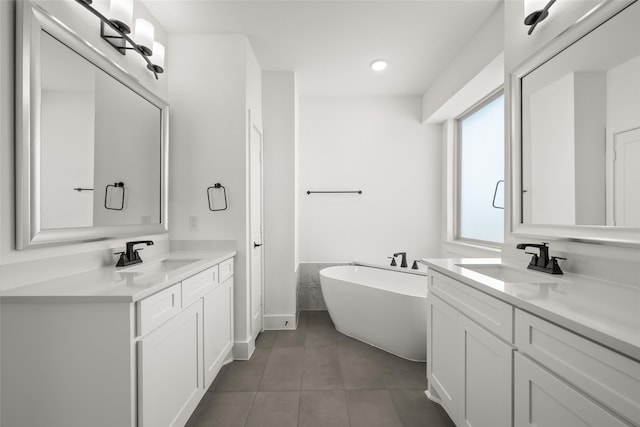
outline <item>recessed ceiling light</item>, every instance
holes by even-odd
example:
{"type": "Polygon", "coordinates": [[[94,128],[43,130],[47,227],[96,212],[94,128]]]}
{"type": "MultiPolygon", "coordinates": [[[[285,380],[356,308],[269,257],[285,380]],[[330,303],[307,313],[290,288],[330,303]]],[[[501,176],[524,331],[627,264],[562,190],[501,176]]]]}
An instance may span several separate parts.
{"type": "Polygon", "coordinates": [[[371,69],[375,71],[381,71],[386,69],[387,67],[387,63],[385,60],[379,59],[375,59],[377,60],[372,61],[370,65],[371,69]]]}

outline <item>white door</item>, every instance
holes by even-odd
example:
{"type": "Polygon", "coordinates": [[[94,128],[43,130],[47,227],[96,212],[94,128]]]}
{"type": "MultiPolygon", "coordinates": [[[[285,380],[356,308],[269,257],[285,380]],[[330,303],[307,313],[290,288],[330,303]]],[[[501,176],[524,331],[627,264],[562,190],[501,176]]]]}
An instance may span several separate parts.
{"type": "Polygon", "coordinates": [[[462,365],[459,370],[459,392],[458,424],[471,427],[483,427],[506,426],[511,425],[512,413],[512,347],[502,341],[463,315],[458,315],[458,322],[459,350],[462,357],[462,365]]]}
{"type": "Polygon", "coordinates": [[[428,359],[427,363],[428,377],[428,384],[430,393],[440,398],[442,405],[455,424],[457,417],[458,387],[459,365],[457,331],[457,323],[458,315],[457,311],[434,295],[429,294],[427,299],[428,305],[427,345],[428,359]]]}
{"type": "Polygon", "coordinates": [[[250,243],[251,263],[250,281],[251,295],[250,303],[251,305],[251,336],[255,338],[262,329],[262,298],[263,276],[263,253],[262,249],[263,237],[262,224],[263,220],[262,215],[263,194],[262,179],[262,131],[253,121],[249,111],[250,159],[250,233],[251,239],[250,243]]]}
{"type": "Polygon", "coordinates": [[[157,329],[138,340],[138,375],[139,427],[149,427],[184,426],[205,392],[202,368],[203,355],[202,302],[198,301],[187,308],[157,329]]]}
{"type": "Polygon", "coordinates": [[[640,227],[640,194],[638,190],[640,187],[640,155],[640,128],[632,130],[615,134],[614,139],[614,216],[615,226],[640,227]]]}
{"type": "Polygon", "coordinates": [[[226,281],[203,297],[204,312],[203,315],[204,346],[205,382],[205,388],[208,389],[217,375],[224,361],[226,355],[230,350],[233,344],[233,324],[232,320],[233,306],[233,278],[226,279],[226,281]]]}

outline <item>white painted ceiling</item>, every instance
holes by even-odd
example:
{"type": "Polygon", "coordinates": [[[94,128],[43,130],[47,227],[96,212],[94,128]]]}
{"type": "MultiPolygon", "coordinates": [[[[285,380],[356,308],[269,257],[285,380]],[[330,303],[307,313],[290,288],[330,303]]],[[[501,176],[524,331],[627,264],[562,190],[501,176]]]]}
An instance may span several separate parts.
{"type": "Polygon", "coordinates": [[[146,6],[168,33],[246,33],[262,70],[295,70],[300,95],[342,96],[365,95],[421,95],[472,37],[502,0],[353,1],[349,0],[227,1],[199,0],[142,0],[146,6]],[[383,72],[373,72],[368,66],[375,58],[385,58],[390,66],[383,72]]]}

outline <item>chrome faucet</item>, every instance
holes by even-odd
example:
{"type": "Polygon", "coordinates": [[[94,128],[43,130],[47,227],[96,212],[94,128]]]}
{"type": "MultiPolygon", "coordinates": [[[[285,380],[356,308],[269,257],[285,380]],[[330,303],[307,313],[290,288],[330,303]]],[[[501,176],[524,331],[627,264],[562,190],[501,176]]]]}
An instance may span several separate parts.
{"type": "Polygon", "coordinates": [[[121,255],[115,267],[122,267],[139,263],[142,263],[142,260],[139,255],[138,251],[143,250],[142,248],[135,250],[134,246],[138,244],[146,244],[147,246],[155,244],[150,240],[146,240],[142,241],[132,241],[126,243],[126,251],[115,253],[121,255]]]}
{"type": "Polygon", "coordinates": [[[557,261],[560,259],[565,260],[566,258],[554,256],[549,257],[549,250],[548,243],[544,242],[540,244],[530,243],[521,243],[516,246],[517,249],[526,250],[527,247],[533,247],[539,249],[539,255],[531,252],[524,252],[533,255],[527,268],[552,274],[564,274],[557,261]]]}
{"type": "Polygon", "coordinates": [[[406,252],[397,252],[399,253],[394,253],[393,256],[396,257],[401,255],[402,256],[401,260],[401,264],[400,266],[404,268],[407,268],[408,266],[406,258],[406,252]]]}

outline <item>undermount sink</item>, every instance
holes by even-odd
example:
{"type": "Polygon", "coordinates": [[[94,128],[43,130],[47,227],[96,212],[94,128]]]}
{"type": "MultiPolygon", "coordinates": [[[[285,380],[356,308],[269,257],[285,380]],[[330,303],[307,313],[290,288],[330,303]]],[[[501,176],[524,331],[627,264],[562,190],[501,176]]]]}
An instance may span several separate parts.
{"type": "Polygon", "coordinates": [[[159,261],[153,261],[148,263],[144,263],[118,271],[122,273],[151,274],[156,273],[166,273],[178,269],[194,262],[199,261],[199,259],[163,259],[159,261]]]}
{"type": "Polygon", "coordinates": [[[518,269],[500,264],[455,264],[458,266],[501,281],[509,283],[531,283],[535,284],[544,283],[556,283],[564,281],[558,277],[550,275],[547,277],[542,273],[536,273],[518,269]]]}

